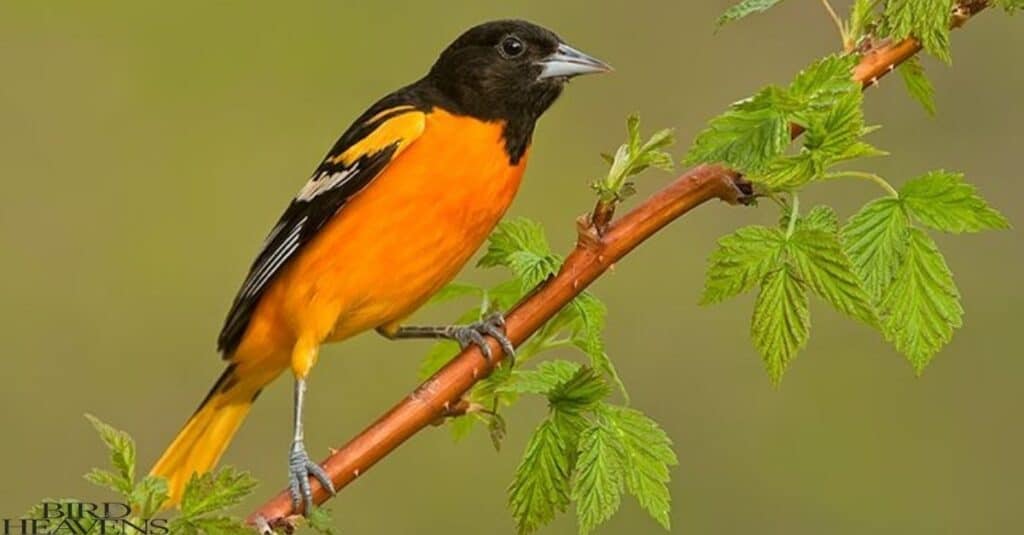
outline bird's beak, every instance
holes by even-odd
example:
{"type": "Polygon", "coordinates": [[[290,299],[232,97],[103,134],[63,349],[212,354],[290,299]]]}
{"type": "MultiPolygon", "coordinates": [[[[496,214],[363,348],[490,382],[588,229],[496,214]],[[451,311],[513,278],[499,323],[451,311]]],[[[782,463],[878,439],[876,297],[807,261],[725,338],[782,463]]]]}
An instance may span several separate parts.
{"type": "Polygon", "coordinates": [[[537,79],[543,79],[559,77],[571,77],[584,74],[607,72],[613,70],[610,66],[602,61],[581,52],[565,44],[560,44],[555,52],[537,63],[543,69],[537,79]]]}

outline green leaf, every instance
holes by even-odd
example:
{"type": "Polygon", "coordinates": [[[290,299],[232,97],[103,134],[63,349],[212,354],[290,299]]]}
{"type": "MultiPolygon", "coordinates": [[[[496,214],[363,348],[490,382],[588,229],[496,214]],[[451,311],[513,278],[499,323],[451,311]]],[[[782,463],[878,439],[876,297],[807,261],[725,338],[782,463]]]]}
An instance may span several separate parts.
{"type": "Polygon", "coordinates": [[[810,213],[811,220],[798,228],[790,240],[791,259],[797,274],[810,289],[841,312],[874,326],[877,320],[875,311],[871,301],[841,244],[838,232],[838,219],[830,208],[820,207],[810,213]]]}
{"type": "Polygon", "coordinates": [[[971,232],[993,229],[1009,229],[1009,223],[1004,216],[990,206],[978,195],[974,186],[963,181],[963,174],[942,171],[934,171],[907,182],[900,191],[900,197],[911,216],[917,221],[933,229],[954,233],[971,232]]]}
{"type": "Polygon", "coordinates": [[[569,448],[575,449],[575,443],[570,443],[556,424],[553,418],[549,417],[542,422],[532,435],[508,491],[509,506],[518,527],[518,533],[523,534],[532,533],[552,521],[556,513],[564,512],[569,503],[570,491],[571,457],[568,453],[569,448]]]}
{"type": "Polygon", "coordinates": [[[521,292],[526,292],[556,273],[561,263],[561,259],[551,253],[543,228],[539,223],[525,218],[513,218],[501,222],[489,237],[487,250],[477,266],[486,267],[502,266],[509,268],[518,278],[521,292]]]}
{"type": "Polygon", "coordinates": [[[951,340],[954,329],[961,327],[963,311],[952,275],[934,241],[919,229],[911,229],[905,258],[893,283],[882,298],[881,307],[886,318],[884,328],[885,335],[909,361],[919,375],[937,351],[951,340]]]}
{"type": "MultiPolygon", "coordinates": [[[[821,231],[832,233],[839,233],[839,227],[838,218],[833,208],[826,206],[816,206],[798,218],[796,225],[797,230],[821,231]]],[[[788,222],[789,214],[788,209],[784,219],[788,222]]]]}
{"type": "Polygon", "coordinates": [[[153,516],[159,511],[161,507],[169,498],[167,481],[164,478],[155,476],[147,476],[133,489],[130,497],[130,501],[133,507],[134,513],[143,518],[148,518],[153,516]]]}
{"type": "Polygon", "coordinates": [[[656,132],[644,143],[640,133],[640,121],[638,115],[632,113],[627,120],[627,142],[619,147],[614,155],[603,155],[610,165],[606,176],[594,182],[592,186],[598,193],[601,199],[607,202],[619,201],[632,194],[632,187],[628,179],[651,167],[672,171],[673,161],[671,155],[661,149],[674,143],[673,133],[671,129],[664,129],[656,132]]]}
{"type": "Polygon", "coordinates": [[[921,104],[928,114],[933,116],[937,113],[934,98],[934,89],[931,82],[925,74],[923,66],[918,57],[915,56],[904,62],[899,68],[899,72],[903,81],[907,91],[914,100],[921,104]]]}
{"type": "Polygon", "coordinates": [[[517,251],[510,254],[508,258],[508,266],[520,280],[522,289],[528,291],[556,274],[562,260],[554,255],[538,255],[531,251],[517,251]]]}
{"type": "Polygon", "coordinates": [[[863,121],[860,86],[852,79],[852,70],[857,61],[857,57],[833,55],[820,60],[799,73],[788,88],[769,86],[750,99],[735,104],[724,114],[712,120],[708,128],[699,135],[686,158],[688,164],[722,162],[750,176],[751,180],[775,187],[797,187],[821,175],[828,166],[847,159],[878,153],[858,139],[866,132],[863,121]],[[802,151],[795,155],[785,155],[784,151],[791,141],[790,121],[808,128],[802,151]]]}
{"type": "Polygon", "coordinates": [[[624,490],[626,469],[624,465],[625,453],[616,432],[603,419],[599,417],[581,433],[577,450],[577,457],[571,495],[576,504],[580,533],[585,535],[614,515],[621,503],[621,496],[624,490]]]}
{"type": "Polygon", "coordinates": [[[231,467],[225,467],[217,471],[198,475],[194,474],[185,487],[180,507],[184,517],[195,518],[211,513],[219,512],[227,508],[238,504],[252,492],[257,483],[248,472],[241,472],[231,467]]]}
{"type": "Polygon", "coordinates": [[[479,267],[491,267],[498,266],[511,267],[512,261],[510,257],[517,253],[526,252],[539,257],[549,256],[551,252],[542,227],[539,223],[522,217],[507,219],[499,223],[488,239],[488,246],[484,255],[478,262],[479,267]]]}
{"type": "Polygon", "coordinates": [[[765,278],[755,304],[751,332],[754,345],[761,354],[770,377],[774,383],[778,383],[789,362],[806,343],[809,336],[810,322],[806,289],[798,277],[786,267],[772,272],[765,278]]]}
{"type": "Polygon", "coordinates": [[[947,63],[951,63],[950,46],[950,28],[951,16],[954,0],[888,0],[885,9],[885,19],[890,37],[897,41],[912,36],[920,40],[925,50],[947,63]]]}
{"type": "Polygon", "coordinates": [[[134,485],[136,454],[135,444],[132,438],[126,433],[112,427],[90,414],[85,414],[86,418],[93,426],[109,450],[111,466],[115,468],[113,472],[96,469],[85,475],[87,480],[97,485],[106,487],[124,496],[130,496],[134,485]]]}
{"type": "Polygon", "coordinates": [[[502,387],[508,390],[518,393],[528,393],[546,395],[550,393],[557,387],[571,380],[579,370],[581,366],[574,362],[562,360],[541,362],[534,370],[516,370],[512,371],[513,380],[502,387]]]}
{"type": "Polygon", "coordinates": [[[582,366],[571,377],[548,392],[548,401],[553,408],[563,411],[577,412],[591,408],[595,404],[609,396],[611,389],[598,371],[588,366],[582,366]]]}
{"type": "Polygon", "coordinates": [[[337,535],[338,531],[334,529],[330,509],[323,507],[316,507],[307,519],[309,527],[315,531],[324,535],[337,535]]]}
{"type": "Polygon", "coordinates": [[[872,300],[877,302],[893,280],[905,253],[908,239],[909,221],[898,200],[894,198],[883,198],[868,203],[855,215],[849,221],[841,233],[845,250],[852,261],[855,270],[872,300]]]}
{"type": "Polygon", "coordinates": [[[855,45],[867,34],[870,27],[875,21],[877,17],[874,10],[878,3],[878,0],[855,0],[851,7],[849,21],[849,36],[851,45],[855,45]]]}
{"type": "MultiPolygon", "coordinates": [[[[826,110],[820,111],[800,112],[798,121],[807,128],[802,148],[799,154],[775,157],[763,171],[751,176],[751,180],[765,185],[773,189],[796,189],[811,181],[823,178],[826,170],[837,164],[851,159],[878,155],[883,153],[860,139],[868,130],[864,123],[861,92],[857,90],[835,95],[826,110]]],[[[848,73],[844,69],[843,76],[849,81],[848,73]]]]}
{"type": "Polygon", "coordinates": [[[748,173],[761,169],[773,158],[781,154],[791,140],[786,111],[787,96],[784,89],[769,85],[751,98],[733,104],[727,112],[711,120],[708,127],[697,136],[685,160],[688,165],[703,163],[724,163],[738,170],[748,173]]]}
{"type": "Polygon", "coordinates": [[[607,412],[619,435],[626,462],[625,482],[627,491],[637,499],[643,509],[647,512],[667,530],[670,529],[670,494],[668,486],[670,479],[670,467],[678,464],[677,458],[672,449],[672,442],[664,431],[656,422],[637,410],[624,407],[608,406],[607,412]]]}
{"type": "Polygon", "coordinates": [[[831,55],[817,61],[799,73],[791,83],[788,89],[791,98],[801,103],[798,109],[807,109],[813,112],[827,111],[831,106],[834,100],[844,95],[861,92],[860,86],[853,78],[853,70],[857,63],[858,57],[851,55],[831,55]]]}
{"type": "Polygon", "coordinates": [[[571,309],[575,311],[575,315],[578,321],[572,334],[572,343],[589,357],[591,366],[613,381],[628,402],[629,397],[625,387],[612,361],[605,350],[603,335],[606,323],[607,307],[598,299],[588,292],[583,292],[571,302],[571,309]]]}
{"type": "Polygon", "coordinates": [[[766,11],[780,2],[782,0],[742,0],[724,12],[716,22],[716,27],[720,27],[726,24],[743,18],[749,15],[766,11]]]}
{"type": "Polygon", "coordinates": [[[777,229],[760,226],[747,226],[719,239],[717,249],[710,255],[704,291],[700,301],[702,305],[717,303],[751,289],[756,285],[777,265],[784,241],[784,235],[777,229]]]}

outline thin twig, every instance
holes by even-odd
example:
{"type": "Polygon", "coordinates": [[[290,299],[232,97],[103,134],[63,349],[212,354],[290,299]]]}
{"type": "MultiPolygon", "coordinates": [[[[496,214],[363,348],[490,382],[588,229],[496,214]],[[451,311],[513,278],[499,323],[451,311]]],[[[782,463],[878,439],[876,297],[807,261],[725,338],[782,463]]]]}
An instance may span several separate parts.
{"type": "Polygon", "coordinates": [[[831,4],[828,0],[820,0],[832,20],[838,31],[845,47],[847,39],[847,32],[844,23],[831,4]]]}
{"type": "MultiPolygon", "coordinates": [[[[701,204],[716,198],[731,203],[738,203],[747,197],[737,186],[741,175],[720,165],[700,165],[686,172],[641,204],[607,226],[603,233],[595,229],[589,216],[580,219],[578,241],[557,275],[543,283],[507,314],[506,333],[515,346],[520,345],[615,263],[668,224],[701,204]]],[[[505,357],[496,341],[488,338],[494,358],[488,363],[476,346],[467,348],[385,414],[341,448],[332,453],[322,465],[338,490],[342,489],[416,433],[429,426],[477,382],[487,376],[505,357]]],[[[853,73],[854,79],[868,87],[919,51],[922,46],[912,38],[896,43],[883,45],[865,53],[853,73]]],[[[252,513],[248,521],[254,525],[261,517],[274,526],[284,525],[293,511],[289,491],[283,490],[252,513]]],[[[963,0],[959,18],[953,21],[957,25],[988,6],[984,0],[963,0]]],[[[330,497],[314,479],[312,485],[315,504],[321,504],[330,497]]],[[[791,131],[795,138],[803,129],[794,126],[791,131]]]]}

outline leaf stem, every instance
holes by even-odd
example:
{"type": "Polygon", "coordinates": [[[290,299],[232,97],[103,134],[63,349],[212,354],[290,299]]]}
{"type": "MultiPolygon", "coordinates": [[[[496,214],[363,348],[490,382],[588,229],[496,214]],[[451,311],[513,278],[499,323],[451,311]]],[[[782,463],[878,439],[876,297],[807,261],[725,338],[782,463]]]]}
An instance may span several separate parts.
{"type": "Polygon", "coordinates": [[[791,208],[789,218],[786,234],[787,239],[791,237],[795,233],[795,228],[799,213],[799,197],[795,192],[792,196],[791,208]]]}
{"type": "Polygon", "coordinates": [[[894,198],[899,198],[899,193],[890,183],[880,176],[874,173],[855,171],[842,171],[844,172],[830,173],[825,175],[825,179],[842,178],[847,177],[865,179],[874,182],[885,190],[894,198]]]}
{"type": "Polygon", "coordinates": [[[848,33],[842,20],[834,9],[829,0],[821,0],[822,3],[836,27],[840,35],[843,42],[844,48],[847,46],[848,38],[848,33]]]}

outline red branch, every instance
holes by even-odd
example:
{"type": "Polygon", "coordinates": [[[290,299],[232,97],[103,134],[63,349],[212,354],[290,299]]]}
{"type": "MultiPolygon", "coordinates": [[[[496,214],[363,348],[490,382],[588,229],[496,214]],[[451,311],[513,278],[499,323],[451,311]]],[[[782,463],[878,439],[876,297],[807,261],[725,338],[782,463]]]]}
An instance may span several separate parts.
{"type": "MultiPolygon", "coordinates": [[[[719,165],[702,165],[685,172],[666,187],[614,222],[609,222],[612,214],[605,206],[599,218],[584,216],[578,221],[579,239],[557,275],[542,284],[507,314],[507,335],[516,346],[525,341],[612,265],[668,224],[705,202],[717,198],[733,205],[744,200],[738,173],[719,165]],[[599,232],[592,219],[601,227],[599,232]]],[[[491,364],[487,362],[478,348],[470,346],[363,431],[324,461],[321,465],[331,477],[336,489],[342,489],[416,433],[452,412],[452,408],[475,383],[488,375],[503,358],[502,350],[494,340],[488,338],[494,358],[491,364]]],[[[854,79],[868,87],[922,49],[916,40],[908,39],[897,43],[877,43],[869,46],[853,73],[854,79]]],[[[289,493],[285,489],[249,515],[248,522],[264,531],[270,526],[289,526],[294,511],[289,493]]],[[[952,21],[955,28],[988,5],[985,0],[967,0],[960,3],[952,21]]],[[[318,505],[330,498],[324,489],[313,479],[314,500],[318,505]]],[[[797,128],[793,128],[794,137],[802,132],[797,128]]]]}

